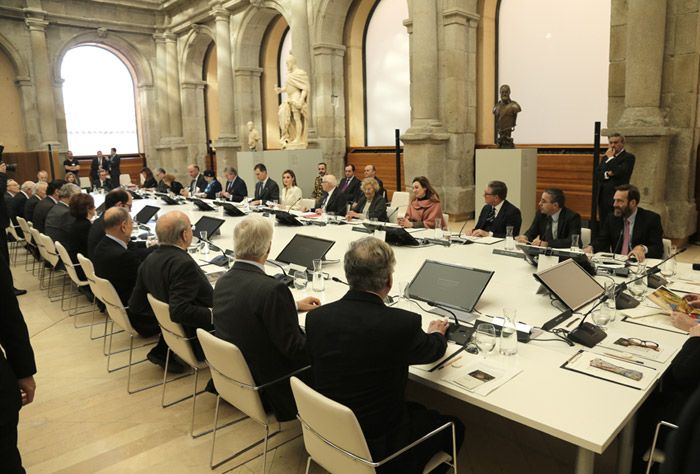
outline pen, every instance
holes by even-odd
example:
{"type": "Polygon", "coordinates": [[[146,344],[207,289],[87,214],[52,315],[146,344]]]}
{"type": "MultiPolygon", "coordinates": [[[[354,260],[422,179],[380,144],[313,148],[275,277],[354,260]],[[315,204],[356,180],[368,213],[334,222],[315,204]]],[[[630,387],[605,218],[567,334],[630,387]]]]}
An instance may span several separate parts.
{"type": "Polygon", "coordinates": [[[441,368],[445,365],[450,361],[459,355],[462,351],[466,350],[466,348],[467,344],[465,342],[465,344],[452,354],[437,365],[430,369],[429,372],[432,372],[441,368]]]}
{"type": "Polygon", "coordinates": [[[640,365],[646,365],[641,361],[640,361],[609,353],[606,352],[603,354],[612,358],[640,365]]]}
{"type": "Polygon", "coordinates": [[[459,356],[452,360],[450,364],[444,364],[437,370],[441,370],[454,363],[462,358],[461,354],[460,356],[459,356]]]}
{"type": "Polygon", "coordinates": [[[576,318],[567,324],[566,325],[565,327],[568,328],[572,326],[572,325],[580,320],[580,318],[576,317],[578,318],[576,318]]]}

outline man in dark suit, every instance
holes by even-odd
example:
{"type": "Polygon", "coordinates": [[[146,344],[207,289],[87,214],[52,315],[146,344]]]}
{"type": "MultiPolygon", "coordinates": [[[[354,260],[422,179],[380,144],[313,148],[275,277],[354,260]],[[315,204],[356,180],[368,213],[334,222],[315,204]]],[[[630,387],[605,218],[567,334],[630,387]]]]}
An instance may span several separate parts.
{"type": "MultiPolygon", "coordinates": [[[[124,306],[128,306],[135,284],[142,259],[138,253],[128,248],[133,227],[133,221],[127,209],[122,207],[112,207],[105,212],[103,221],[105,234],[97,246],[92,261],[94,265],[96,275],[110,281],[124,306]]],[[[131,324],[142,337],[150,337],[160,334],[159,342],[147,355],[148,360],[164,368],[167,352],[167,346],[162,336],[159,324],[154,315],[140,315],[134,314],[131,308],[127,308],[127,314],[131,324]]],[[[175,373],[183,373],[184,367],[171,357],[169,371],[175,373]]]]}
{"type": "Polygon", "coordinates": [[[565,207],[565,197],[563,191],[553,188],[543,191],[539,205],[539,211],[535,216],[529,229],[517,238],[518,242],[531,244],[537,246],[560,248],[571,248],[571,235],[576,234],[580,236],[581,230],[580,215],[565,207]]]}
{"type": "MultiPolygon", "coordinates": [[[[444,320],[434,320],[430,322],[427,333],[422,330],[421,315],[401,309],[387,307],[383,300],[391,290],[396,259],[390,247],[378,239],[367,237],[351,243],[344,257],[345,275],[351,289],[339,300],[312,311],[306,316],[307,350],[311,358],[315,389],[324,395],[350,408],[358,419],[374,460],[381,460],[447,422],[455,422],[458,450],[462,442],[464,427],[460,421],[406,400],[405,393],[409,365],[430,363],[438,360],[444,355],[447,345],[445,334],[450,325],[444,320]]],[[[452,452],[452,433],[448,430],[419,445],[385,466],[386,472],[420,473],[428,460],[438,451],[452,452]]]]}
{"type": "Polygon", "coordinates": [[[97,151],[96,157],[92,159],[90,173],[92,185],[97,187],[100,175],[99,170],[105,170],[109,175],[110,169],[110,164],[108,158],[103,156],[102,151],[97,151]]]}
{"type": "MultiPolygon", "coordinates": [[[[131,194],[121,189],[114,189],[107,194],[105,198],[104,205],[105,212],[113,207],[118,207],[125,208],[131,212],[132,198],[131,194]]],[[[104,213],[94,221],[88,236],[88,258],[94,261],[95,255],[95,250],[97,246],[101,241],[105,234],[103,218],[104,220],[104,213]]]]}
{"type": "MultiPolygon", "coordinates": [[[[305,336],[299,326],[297,310],[306,311],[319,305],[320,301],[314,297],[307,297],[295,303],[290,290],[285,284],[265,274],[264,267],[271,245],[273,232],[272,226],[267,219],[259,215],[252,215],[243,219],[234,229],[234,246],[237,259],[232,269],[218,281],[214,293],[214,304],[213,317],[217,336],[234,344],[241,350],[249,366],[256,384],[262,384],[281,378],[309,364],[305,348],[305,336]]],[[[274,412],[278,420],[285,421],[293,419],[297,413],[289,383],[286,379],[267,388],[261,393],[264,401],[274,412]]]]}
{"type": "Polygon", "coordinates": [[[221,192],[222,188],[221,184],[218,180],[213,170],[205,170],[203,174],[207,185],[202,193],[199,193],[201,198],[204,193],[204,197],[208,199],[215,199],[217,194],[221,192]]]}
{"type": "Polygon", "coordinates": [[[481,211],[475,228],[471,231],[471,235],[477,237],[491,236],[502,238],[506,236],[506,227],[512,227],[513,237],[519,235],[522,222],[521,211],[506,199],[508,190],[506,184],[501,181],[491,181],[487,186],[484,192],[484,198],[485,204],[481,211]]]}
{"type": "Polygon", "coordinates": [[[101,169],[99,172],[99,177],[97,181],[92,184],[98,189],[104,190],[104,192],[108,192],[115,187],[113,181],[109,178],[108,173],[106,170],[101,169]]]}
{"type": "Polygon", "coordinates": [[[47,197],[37,204],[34,210],[34,213],[32,221],[34,227],[42,233],[45,233],[45,224],[46,218],[49,212],[58,202],[59,189],[66,183],[62,180],[54,180],[48,184],[47,191],[46,190],[47,197]]]}
{"type": "Polygon", "coordinates": [[[46,194],[48,186],[48,183],[43,181],[35,184],[33,189],[32,196],[25,204],[24,211],[24,219],[32,223],[34,214],[36,207],[42,200],[46,198],[46,194]]]}
{"type": "Polygon", "coordinates": [[[244,180],[238,176],[236,167],[228,167],[224,169],[224,175],[227,180],[222,192],[222,197],[227,200],[235,202],[240,202],[247,197],[248,193],[246,184],[244,180]]]}
{"type": "Polygon", "coordinates": [[[613,196],[617,187],[624,184],[629,184],[635,163],[635,155],[627,152],[624,148],[625,139],[620,133],[614,133],[608,136],[609,147],[605,155],[601,160],[596,171],[596,177],[598,184],[598,196],[597,194],[600,222],[604,223],[607,217],[613,210],[613,196]]]}
{"type": "Polygon", "coordinates": [[[279,201],[279,186],[275,181],[268,177],[267,168],[263,163],[257,163],[254,168],[255,175],[258,181],[255,187],[254,201],[250,205],[263,205],[268,201],[279,201]]]}
{"type": "Polygon", "coordinates": [[[31,197],[35,183],[31,181],[25,181],[22,185],[19,192],[15,194],[15,195],[9,203],[10,217],[12,224],[15,228],[15,230],[20,237],[24,237],[24,234],[17,221],[17,217],[25,218],[24,213],[25,205],[31,197]]]}
{"type": "Polygon", "coordinates": [[[355,175],[355,164],[349,164],[345,166],[344,171],[345,176],[341,181],[338,187],[342,193],[346,196],[348,202],[356,202],[361,197],[362,193],[359,179],[355,175]]]}
{"type": "Polygon", "coordinates": [[[383,181],[378,177],[376,175],[376,168],[374,164],[370,164],[365,166],[363,171],[365,178],[371,178],[375,179],[378,183],[380,187],[380,194],[384,196],[385,199],[387,199],[387,194],[386,190],[383,185],[383,181]]]}
{"type": "Polygon", "coordinates": [[[14,288],[12,277],[9,268],[10,261],[7,235],[4,229],[10,225],[10,220],[7,206],[5,202],[5,195],[8,181],[6,173],[7,165],[1,160],[2,152],[4,147],[0,144],[0,230],[0,260],[4,260],[7,265],[9,276],[8,288],[13,288],[14,296],[22,295],[27,293],[27,291],[14,288]]]}
{"type": "MultiPolygon", "coordinates": [[[[337,187],[337,181],[334,175],[326,174],[322,179],[322,187],[324,192],[320,200],[317,203],[316,213],[320,213],[324,212],[342,216],[346,215],[348,201],[346,197],[337,187]]],[[[378,194],[380,195],[381,189],[378,194]]]]}
{"type": "Polygon", "coordinates": [[[187,196],[194,196],[205,191],[207,183],[203,176],[200,172],[199,166],[195,164],[190,164],[187,168],[189,176],[193,179],[192,180],[187,188],[183,188],[180,195],[187,196]]]}
{"type": "Polygon", "coordinates": [[[167,193],[168,191],[167,187],[163,181],[164,176],[168,173],[162,168],[157,168],[155,172],[155,177],[157,181],[157,183],[156,192],[163,193],[167,193]]]}
{"type": "MultiPolygon", "coordinates": [[[[3,472],[12,473],[23,473],[20,454],[17,448],[17,426],[21,407],[33,401],[36,386],[33,376],[37,370],[27,328],[16,297],[12,290],[13,286],[11,273],[7,262],[0,256],[0,300],[3,304],[2,317],[0,317],[0,394],[0,462],[3,472]]],[[[0,169],[0,173],[4,176],[4,169],[0,169]]]]}
{"type": "Polygon", "coordinates": [[[159,218],[156,227],[156,232],[160,246],[148,256],[140,266],[135,287],[129,300],[129,307],[135,316],[143,319],[152,318],[154,314],[147,300],[147,293],[151,294],[157,299],[168,304],[171,320],[182,325],[188,337],[192,339],[193,351],[200,361],[204,356],[200,345],[196,338],[196,328],[213,329],[211,308],[213,304],[213,288],[202,270],[186,251],[193,239],[192,225],[187,215],[179,211],[172,211],[159,218]]]}
{"type": "Polygon", "coordinates": [[[58,202],[48,213],[45,223],[45,234],[50,237],[53,241],[58,241],[69,249],[69,234],[70,228],[75,219],[70,213],[69,202],[74,195],[82,193],[80,189],[77,185],[70,183],[66,183],[59,190],[58,202]]]}
{"type": "MultiPolygon", "coordinates": [[[[613,214],[610,214],[600,228],[598,234],[592,243],[592,250],[596,252],[612,252],[625,255],[634,256],[638,261],[642,261],[646,258],[663,258],[663,244],[662,239],[663,233],[660,216],[656,213],[639,207],[640,191],[633,185],[627,184],[619,186],[615,192],[613,200],[614,206],[613,214]]],[[[590,251],[591,247],[585,249],[590,251]]]]}
{"type": "Polygon", "coordinates": [[[120,163],[121,159],[117,152],[116,148],[111,148],[110,152],[109,163],[110,163],[109,168],[110,179],[114,186],[120,186],[120,176],[121,172],[120,167],[120,163]]]}

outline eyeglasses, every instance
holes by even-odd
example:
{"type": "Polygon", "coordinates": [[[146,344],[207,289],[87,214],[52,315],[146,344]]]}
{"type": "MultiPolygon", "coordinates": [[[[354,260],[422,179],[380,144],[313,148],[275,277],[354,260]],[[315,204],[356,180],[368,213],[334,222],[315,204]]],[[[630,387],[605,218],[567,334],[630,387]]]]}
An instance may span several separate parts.
{"type": "Polygon", "coordinates": [[[191,225],[190,228],[192,231],[195,231],[196,227],[195,225],[191,225]]]}
{"type": "Polygon", "coordinates": [[[657,342],[638,339],[639,338],[622,338],[617,341],[620,345],[627,346],[634,346],[646,348],[651,349],[655,351],[659,351],[659,345],[657,342]]]}

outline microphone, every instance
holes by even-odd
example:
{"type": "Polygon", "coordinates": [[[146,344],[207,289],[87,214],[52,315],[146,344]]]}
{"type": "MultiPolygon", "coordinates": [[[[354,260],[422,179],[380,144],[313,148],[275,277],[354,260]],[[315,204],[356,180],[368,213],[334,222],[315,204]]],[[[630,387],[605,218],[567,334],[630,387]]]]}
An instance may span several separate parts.
{"type": "MultiPolygon", "coordinates": [[[[655,275],[655,272],[648,275],[648,287],[655,289],[668,284],[668,280],[661,276],[655,275]]],[[[663,264],[669,260],[673,258],[679,254],[684,252],[688,248],[683,248],[672,254],[666,258],[662,260],[657,264],[649,268],[652,269],[660,269],[663,264]]]]}
{"type": "Polygon", "coordinates": [[[423,238],[422,241],[426,244],[431,244],[444,246],[449,247],[452,243],[448,240],[441,239],[423,238]]]}
{"type": "Polygon", "coordinates": [[[210,249],[222,253],[222,255],[214,257],[209,263],[212,263],[218,266],[224,266],[229,269],[229,260],[228,255],[226,250],[214,244],[210,240],[204,239],[200,236],[198,238],[200,242],[204,242],[208,245],[210,249]]]}
{"type": "Polygon", "coordinates": [[[300,197],[290,206],[289,207],[290,210],[300,201],[302,200],[302,197],[300,197]]]}
{"type": "Polygon", "coordinates": [[[333,276],[332,278],[331,276],[331,280],[345,285],[348,286],[350,285],[346,282],[337,277],[333,276]]]}
{"type": "Polygon", "coordinates": [[[273,277],[277,280],[280,281],[290,287],[294,285],[294,279],[287,274],[283,266],[273,260],[266,260],[266,263],[270,263],[278,267],[282,270],[282,274],[278,274],[273,277]]]}
{"type": "Polygon", "coordinates": [[[392,216],[398,212],[399,208],[398,205],[392,212],[388,214],[387,219],[388,222],[392,216]]]}
{"type": "Polygon", "coordinates": [[[449,327],[446,333],[446,337],[458,344],[465,345],[471,338],[473,330],[462,325],[460,323],[455,313],[449,309],[435,302],[427,301],[428,305],[435,307],[448,313],[452,316],[454,323],[450,323],[449,327]]]}
{"type": "Polygon", "coordinates": [[[460,229],[457,237],[460,238],[461,238],[461,234],[464,229],[464,228],[469,220],[465,220],[465,221],[461,228],[460,229]]]}

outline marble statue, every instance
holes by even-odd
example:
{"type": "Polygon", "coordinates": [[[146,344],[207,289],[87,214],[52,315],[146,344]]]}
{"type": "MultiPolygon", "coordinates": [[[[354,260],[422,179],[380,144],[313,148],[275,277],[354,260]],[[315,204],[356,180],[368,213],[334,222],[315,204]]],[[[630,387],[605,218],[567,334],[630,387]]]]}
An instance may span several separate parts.
{"type": "Polygon", "coordinates": [[[310,81],[307,72],[297,67],[295,58],[290,54],[286,59],[287,71],[287,78],[284,87],[274,87],[277,94],[287,92],[287,98],[279,107],[278,115],[281,134],[281,149],[307,149],[307,142],[309,113],[308,102],[310,81]]]}
{"type": "Polygon", "coordinates": [[[254,126],[253,121],[247,122],[248,134],[248,147],[250,151],[261,151],[260,146],[261,139],[260,135],[258,131],[254,126]]]}
{"type": "Polygon", "coordinates": [[[516,125],[517,114],[522,111],[520,106],[516,101],[511,100],[510,95],[511,91],[509,85],[504,84],[499,88],[500,99],[494,107],[493,112],[495,116],[497,133],[498,134],[497,141],[498,148],[514,148],[514,143],[511,135],[516,125]]]}

